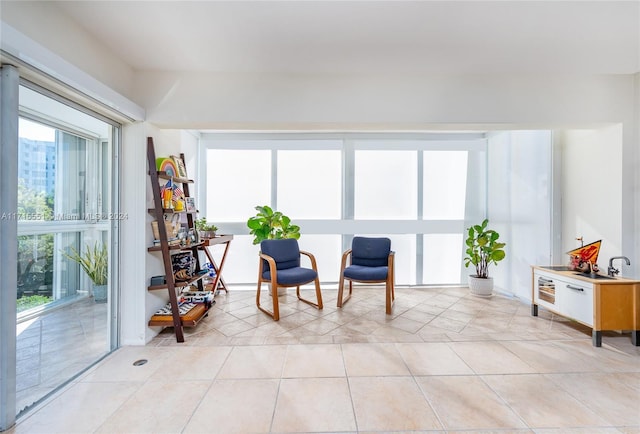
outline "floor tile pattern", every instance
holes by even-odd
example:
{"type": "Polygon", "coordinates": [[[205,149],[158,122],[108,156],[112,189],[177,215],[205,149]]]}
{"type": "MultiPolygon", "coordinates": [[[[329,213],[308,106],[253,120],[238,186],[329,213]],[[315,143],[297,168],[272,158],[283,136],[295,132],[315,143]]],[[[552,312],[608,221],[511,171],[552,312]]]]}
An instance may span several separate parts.
{"type": "Polygon", "coordinates": [[[640,434],[640,348],[632,346],[629,333],[605,332],[602,348],[591,346],[590,329],[540,309],[539,317],[531,317],[529,303],[498,294],[486,299],[470,296],[466,287],[413,287],[396,289],[396,302],[391,316],[384,313],[384,291],[379,288],[355,287],[353,298],[340,309],[336,308],[336,289],[323,289],[325,308],[320,311],[297,300],[294,289],[279,297],[282,317],[277,323],[255,308],[255,292],[230,288],[230,292],[218,294],[212,311],[197,327],[186,329],[186,343],[177,344],[171,329],[164,330],[145,347],[123,347],[19,421],[10,433],[383,433],[399,432],[446,433],[617,433],[640,434]],[[134,361],[143,358],[149,363],[133,367],[134,361]]]}

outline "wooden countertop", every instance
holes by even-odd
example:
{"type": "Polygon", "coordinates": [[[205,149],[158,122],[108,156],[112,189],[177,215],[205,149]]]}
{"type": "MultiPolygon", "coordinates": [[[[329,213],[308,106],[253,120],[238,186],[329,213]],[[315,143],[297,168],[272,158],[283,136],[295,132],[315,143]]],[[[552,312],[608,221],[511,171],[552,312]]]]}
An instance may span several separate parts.
{"type": "MultiPolygon", "coordinates": [[[[592,278],[588,275],[574,270],[556,270],[549,268],[544,268],[550,266],[532,265],[531,268],[556,274],[565,277],[579,280],[595,284],[603,285],[616,284],[618,285],[623,284],[640,284],[640,280],[636,280],[623,277],[611,277],[601,272],[597,274],[605,278],[592,278]]],[[[560,265],[552,267],[561,267],[560,265]]]]}

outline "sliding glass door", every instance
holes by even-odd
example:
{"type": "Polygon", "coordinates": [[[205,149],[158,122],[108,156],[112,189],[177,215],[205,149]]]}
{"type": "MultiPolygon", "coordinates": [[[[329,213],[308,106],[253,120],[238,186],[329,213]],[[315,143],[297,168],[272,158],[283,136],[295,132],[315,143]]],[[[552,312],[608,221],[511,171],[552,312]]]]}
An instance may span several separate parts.
{"type": "Polygon", "coordinates": [[[9,217],[17,220],[18,235],[17,266],[16,402],[19,414],[102,358],[117,346],[114,332],[117,252],[112,247],[118,227],[116,196],[117,167],[113,163],[118,147],[119,127],[89,112],[80,110],[34,87],[20,86],[20,99],[18,157],[18,207],[15,214],[9,217]]]}

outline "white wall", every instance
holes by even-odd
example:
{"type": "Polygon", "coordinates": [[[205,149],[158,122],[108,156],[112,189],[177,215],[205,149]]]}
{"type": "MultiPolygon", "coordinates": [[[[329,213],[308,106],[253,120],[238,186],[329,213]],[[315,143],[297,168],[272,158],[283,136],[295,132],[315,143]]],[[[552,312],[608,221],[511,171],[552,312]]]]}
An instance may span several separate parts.
{"type": "MultiPolygon", "coordinates": [[[[575,238],[582,236],[585,244],[602,239],[602,243],[598,263],[601,270],[606,273],[609,258],[613,256],[625,255],[637,262],[633,254],[623,247],[623,203],[623,178],[621,168],[623,159],[622,144],[622,128],[620,124],[593,130],[567,130],[558,134],[557,145],[561,147],[562,155],[561,185],[562,199],[562,228],[563,234],[562,251],[567,252],[581,245],[575,238]]],[[[632,276],[632,269],[625,264],[621,269],[621,275],[632,276]]]]}
{"type": "Polygon", "coordinates": [[[148,170],[146,149],[147,137],[153,137],[156,157],[185,154],[187,170],[190,177],[197,177],[196,159],[198,144],[198,136],[179,130],[161,130],[150,124],[140,123],[127,126],[123,129],[122,170],[121,182],[122,196],[122,212],[126,212],[129,217],[121,226],[122,233],[121,252],[121,297],[120,304],[121,320],[121,345],[142,345],[148,342],[161,330],[157,327],[152,328],[147,326],[148,319],[161,307],[167,303],[169,294],[164,290],[150,291],[146,289],[150,282],[151,275],[165,275],[161,254],[148,252],[147,247],[153,245],[153,236],[150,223],[155,219],[146,211],[153,206],[153,197],[148,170]]]}
{"type": "Polygon", "coordinates": [[[121,321],[120,344],[125,345],[142,345],[147,341],[148,333],[146,323],[142,317],[150,309],[147,305],[147,293],[146,289],[148,282],[145,264],[147,255],[146,246],[149,246],[146,231],[140,229],[147,226],[148,217],[145,190],[140,187],[147,184],[146,141],[147,135],[155,133],[153,128],[143,123],[125,126],[122,131],[123,141],[121,152],[121,176],[120,180],[121,198],[121,212],[127,213],[128,219],[121,221],[120,258],[120,311],[121,321]]]}

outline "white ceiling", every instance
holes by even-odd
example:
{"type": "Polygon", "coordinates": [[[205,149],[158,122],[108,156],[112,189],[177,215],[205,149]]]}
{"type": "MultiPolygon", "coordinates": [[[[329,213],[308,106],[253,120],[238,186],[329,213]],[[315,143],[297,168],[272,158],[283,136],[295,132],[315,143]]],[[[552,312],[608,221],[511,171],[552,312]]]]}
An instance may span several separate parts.
{"type": "Polygon", "coordinates": [[[53,2],[136,70],[161,70],[302,73],[427,73],[438,74],[499,73],[599,73],[628,74],[640,71],[640,1],[417,1],[264,1],[71,1],[53,2]]]}

